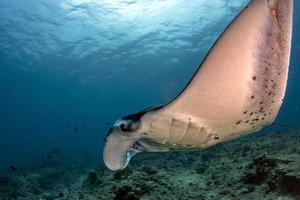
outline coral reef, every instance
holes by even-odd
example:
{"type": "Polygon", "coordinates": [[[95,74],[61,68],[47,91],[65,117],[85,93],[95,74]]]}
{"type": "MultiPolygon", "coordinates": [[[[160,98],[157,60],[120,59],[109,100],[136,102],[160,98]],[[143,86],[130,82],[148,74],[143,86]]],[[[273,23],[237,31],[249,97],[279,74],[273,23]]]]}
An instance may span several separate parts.
{"type": "Polygon", "coordinates": [[[111,200],[184,200],[195,199],[199,200],[232,199],[269,199],[278,199],[295,200],[300,199],[300,134],[280,132],[266,133],[260,133],[222,144],[217,145],[204,151],[196,151],[140,154],[135,157],[131,163],[125,170],[113,172],[109,171],[102,165],[93,170],[85,171],[79,170],[72,166],[44,167],[40,169],[19,171],[0,176],[0,200],[8,200],[15,199],[22,200],[51,199],[66,200],[111,200]]]}

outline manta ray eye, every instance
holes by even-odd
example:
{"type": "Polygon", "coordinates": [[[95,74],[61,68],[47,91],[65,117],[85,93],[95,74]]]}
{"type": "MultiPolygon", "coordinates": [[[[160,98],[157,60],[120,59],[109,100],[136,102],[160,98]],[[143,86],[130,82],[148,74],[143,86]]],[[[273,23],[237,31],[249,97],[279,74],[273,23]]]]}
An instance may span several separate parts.
{"type": "Polygon", "coordinates": [[[119,127],[120,130],[126,132],[127,131],[131,131],[131,124],[127,124],[121,123],[119,127]]]}

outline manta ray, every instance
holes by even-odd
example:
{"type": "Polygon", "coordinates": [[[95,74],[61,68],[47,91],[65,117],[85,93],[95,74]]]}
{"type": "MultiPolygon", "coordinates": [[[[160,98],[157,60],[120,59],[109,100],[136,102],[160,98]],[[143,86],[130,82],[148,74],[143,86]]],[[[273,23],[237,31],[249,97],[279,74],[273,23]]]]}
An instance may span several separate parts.
{"type": "Polygon", "coordinates": [[[103,155],[105,165],[111,170],[120,170],[125,168],[133,156],[139,152],[161,152],[174,150],[205,149],[215,144],[235,139],[248,134],[256,132],[269,125],[275,120],[283,101],[287,83],[291,44],[293,5],[293,0],[252,0],[228,26],[215,43],[187,85],[177,97],[163,106],[152,107],[116,120],[109,130],[105,140],[103,155]]]}

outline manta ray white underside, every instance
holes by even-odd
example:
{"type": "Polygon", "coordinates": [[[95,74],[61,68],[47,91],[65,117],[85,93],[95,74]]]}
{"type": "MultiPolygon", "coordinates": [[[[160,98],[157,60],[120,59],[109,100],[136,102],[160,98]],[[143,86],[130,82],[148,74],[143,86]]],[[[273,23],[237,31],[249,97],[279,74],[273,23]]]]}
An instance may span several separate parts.
{"type": "Polygon", "coordinates": [[[293,0],[252,0],[244,10],[233,20],[214,45],[185,89],[172,101],[166,105],[144,111],[121,118],[112,126],[106,139],[103,156],[105,165],[112,170],[119,170],[124,168],[135,153],[145,151],[163,151],[185,149],[203,149],[215,144],[236,138],[257,131],[273,122],[277,115],[282,103],[285,93],[290,55],[293,7],[293,0]]]}

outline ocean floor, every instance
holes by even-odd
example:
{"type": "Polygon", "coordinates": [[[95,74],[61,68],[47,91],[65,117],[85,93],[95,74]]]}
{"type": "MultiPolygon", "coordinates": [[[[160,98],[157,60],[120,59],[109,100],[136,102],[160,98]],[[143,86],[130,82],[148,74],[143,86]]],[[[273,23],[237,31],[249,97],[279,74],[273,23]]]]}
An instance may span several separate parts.
{"type": "Polygon", "coordinates": [[[212,200],[229,199],[285,200],[300,199],[300,134],[285,130],[279,131],[273,131],[269,130],[215,146],[203,151],[158,153],[145,153],[135,156],[129,166],[124,171],[112,172],[101,166],[84,171],[76,166],[52,165],[29,170],[20,170],[0,175],[0,200],[52,200],[56,199],[65,200],[171,200],[212,200]]]}

